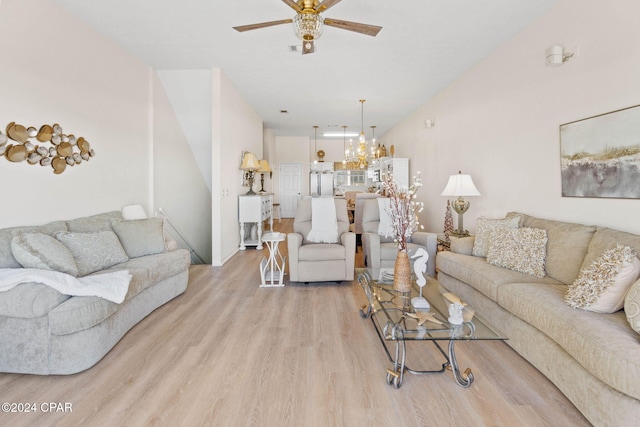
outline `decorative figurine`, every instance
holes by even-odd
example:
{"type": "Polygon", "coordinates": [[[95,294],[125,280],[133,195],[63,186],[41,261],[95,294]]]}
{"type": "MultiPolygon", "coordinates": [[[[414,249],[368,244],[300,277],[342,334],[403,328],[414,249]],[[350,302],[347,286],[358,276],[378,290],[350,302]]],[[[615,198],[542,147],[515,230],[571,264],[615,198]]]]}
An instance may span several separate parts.
{"type": "Polygon", "coordinates": [[[450,201],[448,200],[447,202],[447,206],[445,215],[444,228],[444,233],[447,239],[448,239],[450,235],[453,232],[454,228],[450,201]]]}
{"type": "Polygon", "coordinates": [[[420,288],[420,296],[412,298],[411,302],[414,309],[429,310],[430,306],[427,300],[422,297],[422,289],[426,284],[426,280],[423,274],[426,272],[429,255],[424,248],[419,248],[411,258],[416,260],[414,263],[414,271],[416,278],[416,282],[420,288]]]}
{"type": "Polygon", "coordinates": [[[463,305],[456,302],[449,305],[449,316],[448,320],[450,324],[455,325],[459,325],[463,323],[463,317],[462,315],[463,305]]]}

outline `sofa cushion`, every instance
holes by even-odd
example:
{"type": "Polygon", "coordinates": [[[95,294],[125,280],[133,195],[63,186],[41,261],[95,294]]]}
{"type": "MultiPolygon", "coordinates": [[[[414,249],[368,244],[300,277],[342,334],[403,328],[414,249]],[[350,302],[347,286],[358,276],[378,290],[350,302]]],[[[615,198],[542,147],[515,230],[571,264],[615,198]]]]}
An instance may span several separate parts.
{"type": "Polygon", "coordinates": [[[78,267],[78,276],[84,276],[91,273],[102,270],[116,264],[125,262],[128,258],[117,237],[112,230],[93,233],[59,232],[54,236],[65,245],[73,255],[78,267]]]}
{"type": "Polygon", "coordinates": [[[444,251],[446,252],[439,252],[436,257],[436,266],[439,271],[466,283],[493,300],[497,301],[497,291],[503,284],[517,282],[529,282],[539,284],[559,284],[560,282],[550,277],[540,278],[489,264],[485,258],[456,254],[452,252],[444,251]]]}
{"type": "Polygon", "coordinates": [[[640,355],[640,345],[637,335],[629,326],[623,312],[603,314],[574,309],[563,303],[563,296],[566,291],[566,285],[542,285],[529,283],[512,283],[500,286],[497,302],[504,308],[536,328],[551,338],[587,370],[609,386],[636,399],[640,398],[640,355]]]}
{"type": "Polygon", "coordinates": [[[11,243],[15,232],[20,231],[27,233],[35,233],[37,232],[53,236],[54,233],[61,231],[66,231],[67,227],[65,221],[56,221],[40,226],[25,226],[8,228],[0,230],[0,268],[18,268],[22,267],[12,254],[11,243]]]}
{"type": "Polygon", "coordinates": [[[571,284],[578,276],[583,264],[591,239],[596,231],[596,227],[558,221],[542,219],[510,211],[506,216],[523,215],[523,227],[546,229],[548,238],[545,270],[548,275],[566,284],[571,284]]]}
{"type": "Polygon", "coordinates": [[[491,241],[490,237],[494,229],[499,227],[508,228],[520,228],[522,221],[522,216],[518,215],[514,215],[507,218],[499,219],[478,218],[476,225],[476,233],[473,245],[472,254],[475,256],[487,257],[491,241]]]}
{"type": "Polygon", "coordinates": [[[78,218],[66,221],[68,231],[80,233],[93,233],[103,231],[112,231],[111,224],[111,219],[121,219],[122,215],[120,211],[111,211],[91,216],[78,218]]]}
{"type": "MultiPolygon", "coordinates": [[[[56,335],[67,335],[87,329],[99,324],[118,311],[121,305],[96,296],[75,296],[64,302],[52,310],[49,314],[51,332],[56,335]]],[[[128,301],[145,289],[156,283],[149,280],[149,270],[143,269],[128,268],[127,270],[132,276],[128,291],[124,301],[128,301]]],[[[98,275],[104,272],[98,272],[93,275],[98,275]]]]}
{"type": "Polygon", "coordinates": [[[450,250],[455,253],[466,255],[472,255],[474,242],[475,239],[474,236],[460,237],[449,236],[450,246],[450,250]]]}
{"type": "Polygon", "coordinates": [[[624,310],[627,320],[634,331],[640,333],[640,278],[632,285],[627,294],[625,298],[624,306],[624,310]]]}
{"type": "Polygon", "coordinates": [[[589,266],[595,259],[601,256],[606,250],[616,248],[618,244],[635,248],[637,254],[640,254],[640,235],[625,232],[598,226],[589,244],[587,253],[581,268],[589,266]]]}
{"type": "Polygon", "coordinates": [[[300,247],[298,254],[299,261],[317,261],[340,260],[346,260],[346,251],[345,246],[338,244],[305,244],[300,247]]]}
{"type": "Polygon", "coordinates": [[[161,218],[145,218],[147,219],[127,220],[114,219],[111,223],[113,230],[116,234],[129,258],[136,258],[141,256],[157,254],[165,251],[164,226],[164,220],[161,218]]]}
{"type": "Polygon", "coordinates": [[[36,318],[45,315],[52,309],[71,297],[62,294],[56,290],[50,287],[40,283],[23,283],[7,291],[0,293],[0,316],[5,316],[23,318],[36,318]]]}
{"type": "Polygon", "coordinates": [[[545,265],[547,238],[547,234],[546,230],[526,227],[517,229],[501,227],[496,227],[491,234],[489,247],[487,255],[487,262],[493,265],[510,269],[541,278],[545,277],[545,265]]]}
{"type": "Polygon", "coordinates": [[[583,269],[580,275],[573,284],[568,287],[564,300],[571,307],[602,313],[613,313],[623,308],[625,296],[628,290],[640,274],[640,261],[637,257],[635,249],[628,246],[619,245],[615,248],[605,251],[603,255],[595,260],[587,267],[583,269]]]}
{"type": "Polygon", "coordinates": [[[17,231],[14,235],[11,244],[12,252],[17,261],[25,268],[32,268],[57,271],[74,276],[78,276],[78,269],[73,256],[69,250],[59,241],[53,237],[42,233],[25,233],[21,231],[17,231]]]}
{"type": "Polygon", "coordinates": [[[179,249],[175,251],[141,257],[130,259],[109,269],[109,270],[136,269],[140,268],[148,270],[148,279],[152,282],[157,282],[173,276],[187,269],[190,264],[190,255],[188,250],[183,249],[179,249]]]}

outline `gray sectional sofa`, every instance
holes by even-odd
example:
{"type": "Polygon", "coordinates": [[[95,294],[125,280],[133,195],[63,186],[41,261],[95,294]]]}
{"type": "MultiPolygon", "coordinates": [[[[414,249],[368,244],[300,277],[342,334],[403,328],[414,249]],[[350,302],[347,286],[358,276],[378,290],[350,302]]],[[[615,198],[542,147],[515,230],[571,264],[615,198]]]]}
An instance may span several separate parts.
{"type": "Polygon", "coordinates": [[[595,426],[631,426],[640,423],[640,334],[633,330],[622,310],[611,314],[603,314],[570,307],[562,300],[569,286],[579,275],[582,268],[590,264],[606,250],[620,244],[632,247],[640,254],[640,236],[606,228],[541,219],[521,214],[509,213],[507,217],[522,215],[522,227],[543,229],[547,231],[545,277],[537,277],[489,264],[484,256],[472,256],[473,238],[453,239],[450,252],[439,252],[436,259],[437,277],[440,283],[467,303],[509,337],[508,344],[553,382],[595,426]]]}
{"type": "Polygon", "coordinates": [[[88,277],[127,269],[131,277],[123,302],[117,303],[95,296],[69,296],[41,283],[34,282],[22,283],[0,294],[0,372],[39,374],[73,374],[92,367],[135,325],[152,311],[184,292],[187,286],[190,261],[189,252],[182,249],[170,251],[166,249],[161,220],[156,218],[124,221],[120,212],[114,211],[93,216],[35,226],[16,227],[0,230],[0,269],[18,269],[24,267],[13,255],[21,250],[19,258],[40,261],[46,257],[29,245],[16,246],[16,235],[49,241],[51,236],[66,244],[74,258],[65,260],[52,253],[44,262],[50,264],[40,267],[49,270],[65,262],[79,277],[88,272],[88,277]],[[78,246],[72,246],[74,239],[98,235],[108,236],[114,250],[94,246],[86,259],[78,246]]]}

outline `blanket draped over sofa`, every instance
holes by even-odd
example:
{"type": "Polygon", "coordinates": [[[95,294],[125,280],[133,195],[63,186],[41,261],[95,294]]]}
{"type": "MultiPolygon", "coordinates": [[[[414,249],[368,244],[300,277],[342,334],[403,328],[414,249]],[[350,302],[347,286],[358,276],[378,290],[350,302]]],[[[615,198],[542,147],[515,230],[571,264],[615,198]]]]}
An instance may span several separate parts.
{"type": "Polygon", "coordinates": [[[161,219],[155,218],[124,221],[119,210],[93,216],[35,226],[14,227],[0,230],[0,269],[27,269],[20,263],[27,263],[32,268],[40,268],[45,275],[48,270],[64,270],[65,274],[77,275],[79,280],[64,293],[33,278],[0,293],[0,372],[40,374],[73,374],[90,368],[103,358],[127,331],[155,309],[184,292],[188,284],[189,252],[183,249],[168,251],[165,246],[161,219]],[[102,295],[78,285],[105,283],[99,276],[128,278],[119,294],[108,291],[102,295]],[[79,292],[85,295],[70,296],[79,292]]]}
{"type": "Polygon", "coordinates": [[[510,213],[507,217],[522,215],[522,227],[546,230],[546,257],[544,278],[487,263],[485,256],[472,256],[473,237],[452,241],[451,252],[438,252],[436,263],[440,283],[475,309],[509,337],[508,344],[551,380],[595,426],[625,426],[638,425],[640,413],[640,335],[630,327],[624,311],[605,314],[570,307],[563,301],[568,288],[579,276],[581,271],[604,252],[619,245],[631,246],[640,255],[640,236],[606,228],[541,219],[522,214],[510,213]]]}

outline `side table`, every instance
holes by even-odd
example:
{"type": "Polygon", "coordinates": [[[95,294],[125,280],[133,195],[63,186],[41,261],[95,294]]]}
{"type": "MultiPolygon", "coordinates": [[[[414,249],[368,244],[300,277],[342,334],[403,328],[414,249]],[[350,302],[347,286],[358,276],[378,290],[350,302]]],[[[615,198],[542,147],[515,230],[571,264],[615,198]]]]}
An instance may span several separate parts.
{"type": "Polygon", "coordinates": [[[279,243],[285,240],[286,236],[284,233],[274,232],[264,233],[262,237],[262,241],[267,247],[269,251],[269,258],[264,257],[260,264],[261,283],[260,287],[280,287],[284,286],[283,279],[285,272],[285,265],[286,261],[279,251],[279,243]]]}
{"type": "Polygon", "coordinates": [[[438,234],[437,239],[437,252],[446,251],[450,251],[450,241],[448,237],[444,234],[438,234]]]}

